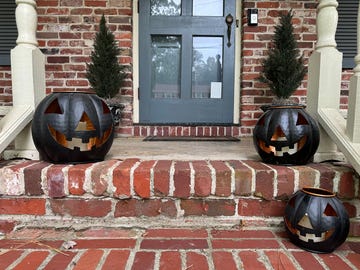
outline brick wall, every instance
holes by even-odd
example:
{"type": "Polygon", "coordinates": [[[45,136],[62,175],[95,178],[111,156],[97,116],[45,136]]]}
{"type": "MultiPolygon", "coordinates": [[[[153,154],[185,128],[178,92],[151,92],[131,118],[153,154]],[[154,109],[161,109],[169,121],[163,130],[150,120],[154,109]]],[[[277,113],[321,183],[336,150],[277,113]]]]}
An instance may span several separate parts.
{"type": "MultiPolygon", "coordinates": [[[[153,135],[154,133],[166,135],[199,135],[203,134],[220,135],[227,134],[237,136],[249,136],[258,118],[261,114],[260,106],[271,102],[272,98],[270,91],[262,84],[258,83],[255,79],[258,75],[261,67],[261,59],[266,56],[275,25],[281,11],[293,9],[295,30],[298,35],[299,46],[304,55],[306,61],[313,50],[316,37],[315,31],[317,1],[306,0],[300,1],[281,1],[243,0],[242,25],[242,58],[238,60],[242,62],[241,83],[241,90],[240,127],[235,126],[230,128],[222,127],[173,127],[134,126],[132,121],[133,111],[132,101],[133,95],[131,62],[132,64],[132,0],[38,0],[38,38],[40,47],[46,56],[46,80],[47,92],[58,90],[74,91],[88,89],[89,85],[85,77],[86,67],[92,49],[93,41],[101,15],[105,14],[109,27],[113,31],[123,51],[119,61],[129,66],[129,75],[121,92],[121,101],[125,105],[122,114],[122,120],[117,130],[118,135],[129,136],[142,136],[153,135]],[[247,26],[246,15],[247,8],[259,8],[259,26],[247,26]]],[[[0,67],[0,105],[11,104],[11,76],[9,67],[0,67]]],[[[348,79],[352,73],[346,70],[343,77],[341,105],[342,110],[347,108],[348,79]]],[[[307,85],[305,77],[304,82],[294,95],[295,101],[306,104],[306,91],[307,85]]]]}

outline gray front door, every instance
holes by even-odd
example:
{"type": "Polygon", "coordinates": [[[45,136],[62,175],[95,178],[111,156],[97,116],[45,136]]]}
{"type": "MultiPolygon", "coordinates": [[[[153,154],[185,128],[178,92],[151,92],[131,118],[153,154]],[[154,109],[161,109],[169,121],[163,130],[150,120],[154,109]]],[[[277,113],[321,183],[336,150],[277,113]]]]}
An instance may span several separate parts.
{"type": "Polygon", "coordinates": [[[139,91],[140,111],[140,123],[165,124],[228,124],[233,122],[234,74],[234,58],[235,46],[234,42],[235,14],[235,0],[140,0],[139,5],[140,27],[139,31],[140,53],[140,87],[139,91]]]}

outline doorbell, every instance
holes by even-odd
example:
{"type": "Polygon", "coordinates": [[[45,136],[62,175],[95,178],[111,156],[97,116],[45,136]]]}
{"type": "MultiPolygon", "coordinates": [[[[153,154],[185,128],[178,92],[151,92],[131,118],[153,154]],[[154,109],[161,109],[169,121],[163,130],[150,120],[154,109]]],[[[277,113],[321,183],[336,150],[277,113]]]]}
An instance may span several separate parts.
{"type": "Polygon", "coordinates": [[[249,8],[247,14],[248,12],[248,25],[251,26],[257,26],[258,24],[258,9],[256,8],[249,8]]]}

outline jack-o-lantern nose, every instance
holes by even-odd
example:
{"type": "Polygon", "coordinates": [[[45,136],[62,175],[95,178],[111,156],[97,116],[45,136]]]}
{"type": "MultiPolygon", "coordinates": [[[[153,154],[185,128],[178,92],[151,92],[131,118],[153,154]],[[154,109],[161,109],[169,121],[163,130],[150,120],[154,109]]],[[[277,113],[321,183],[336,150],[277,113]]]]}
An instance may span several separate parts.
{"type": "Polygon", "coordinates": [[[305,214],[298,223],[299,226],[301,226],[305,228],[312,229],[312,230],[314,229],[310,221],[309,217],[307,213],[305,213],[305,214]]]}
{"type": "Polygon", "coordinates": [[[274,133],[271,138],[271,141],[287,141],[286,136],[281,127],[279,126],[278,125],[274,133]]]}
{"type": "Polygon", "coordinates": [[[92,122],[86,113],[84,112],[75,130],[78,131],[92,131],[96,130],[92,122]]]}

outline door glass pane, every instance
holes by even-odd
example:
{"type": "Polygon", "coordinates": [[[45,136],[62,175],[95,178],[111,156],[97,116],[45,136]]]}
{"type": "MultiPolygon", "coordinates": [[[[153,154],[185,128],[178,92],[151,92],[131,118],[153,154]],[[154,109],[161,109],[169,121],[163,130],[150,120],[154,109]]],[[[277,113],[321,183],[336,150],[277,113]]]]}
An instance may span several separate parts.
{"type": "Polygon", "coordinates": [[[152,36],[151,41],[152,64],[151,71],[151,80],[152,98],[180,98],[180,81],[181,59],[181,37],[177,36],[152,36]]]}
{"type": "Polygon", "coordinates": [[[223,44],[223,37],[193,37],[193,54],[192,77],[192,98],[222,98],[222,72],[223,50],[222,52],[223,44]]]}
{"type": "Polygon", "coordinates": [[[210,0],[212,1],[206,0],[193,0],[193,16],[223,16],[224,1],[222,0],[210,0]]]}
{"type": "Polygon", "coordinates": [[[150,12],[152,16],[180,16],[181,14],[181,0],[151,0],[150,3],[150,12]]]}

